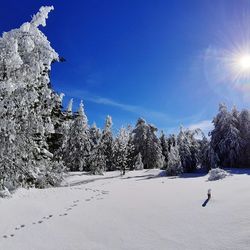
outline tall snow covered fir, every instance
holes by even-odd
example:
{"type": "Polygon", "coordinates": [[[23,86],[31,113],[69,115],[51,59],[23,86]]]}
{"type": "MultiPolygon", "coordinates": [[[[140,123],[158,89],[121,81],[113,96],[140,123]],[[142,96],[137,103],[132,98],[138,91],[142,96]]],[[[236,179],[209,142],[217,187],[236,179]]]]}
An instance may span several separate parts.
{"type": "Polygon", "coordinates": [[[59,60],[59,56],[50,45],[46,37],[39,29],[40,25],[45,26],[48,13],[54,8],[52,7],[41,7],[38,13],[34,15],[31,21],[23,24],[20,28],[5,32],[0,40],[0,125],[1,129],[0,134],[0,178],[1,186],[7,186],[14,188],[19,185],[27,186],[34,185],[39,187],[43,187],[49,185],[54,185],[60,182],[61,177],[58,173],[63,170],[60,161],[54,160],[53,155],[48,149],[54,145],[49,145],[50,138],[55,133],[55,126],[60,118],[61,112],[61,97],[54,92],[50,87],[50,80],[49,75],[52,63],[59,60]]]}
{"type": "Polygon", "coordinates": [[[219,105],[219,112],[213,120],[214,128],[207,139],[200,130],[192,130],[181,128],[178,135],[167,135],[163,133],[158,137],[156,127],[139,118],[134,129],[130,126],[121,129],[117,136],[112,133],[112,116],[107,116],[104,128],[100,130],[94,123],[90,128],[82,101],[77,112],[72,111],[73,99],[69,102],[66,111],[62,109],[63,94],[58,94],[51,89],[50,78],[50,72],[52,63],[60,60],[59,56],[51,46],[45,35],[39,30],[39,26],[45,26],[49,12],[54,8],[50,7],[41,7],[38,13],[34,15],[31,21],[25,23],[19,28],[4,33],[0,40],[0,180],[0,189],[7,189],[11,190],[21,186],[25,187],[34,186],[41,188],[60,184],[64,171],[88,171],[94,174],[101,174],[105,171],[120,170],[124,175],[127,170],[147,168],[160,168],[165,169],[167,174],[176,175],[186,172],[192,172],[201,168],[208,169],[218,167],[250,167],[250,114],[249,109],[238,111],[235,106],[230,113],[224,104],[219,105]],[[197,137],[197,133],[203,136],[197,137]]]}

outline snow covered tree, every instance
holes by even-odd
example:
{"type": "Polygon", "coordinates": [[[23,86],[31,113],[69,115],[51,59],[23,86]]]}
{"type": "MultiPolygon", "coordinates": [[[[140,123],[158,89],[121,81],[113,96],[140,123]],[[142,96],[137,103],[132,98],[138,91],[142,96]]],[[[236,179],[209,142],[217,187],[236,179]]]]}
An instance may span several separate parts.
{"type": "Polygon", "coordinates": [[[140,152],[142,156],[142,160],[145,168],[162,168],[164,163],[164,156],[162,155],[162,151],[159,139],[158,138],[155,133],[158,130],[153,126],[151,125],[146,123],[144,119],[140,118],[137,122],[136,127],[133,131],[133,140],[135,147],[135,151],[137,154],[140,152]]]}
{"type": "Polygon", "coordinates": [[[199,142],[200,144],[199,161],[201,168],[208,172],[209,171],[211,167],[211,163],[209,155],[210,149],[210,144],[208,140],[204,135],[203,137],[199,142]]]}
{"type": "Polygon", "coordinates": [[[184,172],[193,172],[197,167],[199,163],[200,149],[200,145],[198,141],[195,137],[196,134],[198,134],[198,130],[196,130],[192,131],[188,129],[184,130],[182,126],[179,133],[177,137],[177,142],[179,150],[179,154],[181,159],[181,164],[184,172]]]}
{"type": "Polygon", "coordinates": [[[147,144],[147,155],[144,159],[144,164],[145,168],[162,168],[164,165],[164,156],[162,155],[162,151],[161,147],[160,142],[156,134],[157,130],[158,129],[154,126],[149,124],[148,126],[147,137],[146,146],[147,144]]]}
{"type": "Polygon", "coordinates": [[[214,125],[214,129],[211,133],[211,147],[216,154],[218,155],[219,163],[218,165],[222,167],[236,167],[238,164],[241,148],[242,143],[242,139],[240,135],[238,116],[238,112],[235,107],[232,112],[233,113],[228,112],[227,108],[224,104],[220,104],[219,108],[219,112],[213,120],[214,125]]]}
{"type": "Polygon", "coordinates": [[[170,152],[171,146],[174,146],[174,148],[177,144],[177,139],[175,134],[170,134],[167,139],[168,143],[168,152],[170,152]]]}
{"type": "Polygon", "coordinates": [[[101,138],[101,132],[99,128],[98,129],[95,123],[94,123],[89,130],[89,132],[91,143],[93,146],[98,144],[98,143],[101,138]]]}
{"type": "Polygon", "coordinates": [[[127,168],[128,147],[129,138],[129,131],[126,129],[122,127],[120,130],[118,135],[114,143],[114,164],[116,167],[116,168],[120,169],[123,175],[124,175],[127,168]]]}
{"type": "Polygon", "coordinates": [[[183,173],[183,168],[181,164],[181,158],[180,158],[178,146],[177,145],[175,146],[171,146],[168,158],[168,164],[166,170],[167,175],[173,176],[174,175],[178,175],[182,173],[183,173]]]}
{"type": "Polygon", "coordinates": [[[136,157],[136,160],[134,165],[134,169],[136,170],[140,170],[144,169],[144,166],[142,160],[141,153],[139,152],[136,157]]]}
{"type": "Polygon", "coordinates": [[[89,169],[92,174],[103,174],[104,170],[105,172],[106,161],[105,156],[103,153],[103,149],[99,139],[96,144],[95,143],[90,153],[89,160],[89,169]]]}
{"type": "Polygon", "coordinates": [[[148,126],[147,125],[145,120],[141,118],[139,118],[136,124],[136,126],[134,130],[133,129],[133,134],[132,139],[133,137],[133,143],[135,147],[135,154],[141,153],[143,163],[144,161],[145,156],[146,158],[147,150],[146,143],[148,126]]]}
{"type": "Polygon", "coordinates": [[[168,138],[167,140],[166,136],[162,130],[161,133],[160,138],[159,138],[162,150],[162,155],[163,155],[165,160],[164,161],[164,166],[162,167],[166,168],[168,161],[169,147],[168,142],[168,138]]]}
{"type": "Polygon", "coordinates": [[[68,104],[66,111],[67,114],[72,115],[73,99],[74,98],[71,98],[68,104]]]}
{"type": "Polygon", "coordinates": [[[90,167],[90,172],[93,174],[102,174],[105,169],[106,164],[105,157],[103,150],[103,148],[101,142],[101,132],[99,128],[98,129],[95,123],[94,123],[90,129],[89,131],[91,146],[90,155],[88,159],[89,169],[90,167]]]}
{"type": "Polygon", "coordinates": [[[131,126],[129,124],[128,128],[129,132],[129,138],[127,146],[127,165],[130,170],[134,170],[135,168],[135,163],[137,159],[137,155],[135,150],[135,146],[133,140],[134,142],[133,135],[134,137],[133,131],[131,126]]]}
{"type": "Polygon", "coordinates": [[[100,146],[102,149],[103,154],[105,157],[105,171],[111,171],[115,169],[115,167],[113,161],[113,147],[114,141],[113,143],[112,126],[112,120],[111,116],[107,116],[104,129],[103,129],[101,137],[100,146]]]}
{"type": "Polygon", "coordinates": [[[240,135],[242,139],[241,143],[240,162],[240,166],[245,167],[250,167],[250,125],[250,111],[245,109],[241,111],[238,118],[239,118],[239,125],[240,135]]]}
{"type": "Polygon", "coordinates": [[[38,13],[34,15],[31,21],[23,24],[20,28],[5,32],[0,40],[0,113],[0,141],[1,145],[0,152],[0,181],[3,187],[7,182],[11,183],[14,188],[20,185],[26,186],[33,185],[40,187],[58,184],[61,178],[61,164],[57,161],[49,150],[53,147],[53,142],[49,140],[55,132],[55,123],[60,119],[61,113],[60,109],[61,99],[51,88],[49,75],[52,63],[59,60],[58,54],[54,51],[46,37],[38,28],[40,25],[45,26],[48,14],[54,7],[41,7],[38,13]]]}
{"type": "Polygon", "coordinates": [[[88,158],[90,153],[91,145],[89,134],[88,125],[88,120],[85,114],[82,101],[81,101],[79,109],[70,128],[68,138],[63,154],[63,159],[65,163],[66,166],[72,171],[88,171],[88,158]]]}

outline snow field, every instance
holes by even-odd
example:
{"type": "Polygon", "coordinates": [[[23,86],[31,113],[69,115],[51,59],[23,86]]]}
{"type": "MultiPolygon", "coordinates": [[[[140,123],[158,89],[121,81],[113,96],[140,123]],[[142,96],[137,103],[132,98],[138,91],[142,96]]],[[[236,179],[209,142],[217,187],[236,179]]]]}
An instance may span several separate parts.
{"type": "Polygon", "coordinates": [[[54,188],[42,190],[33,189],[27,190],[21,189],[16,192],[11,199],[0,199],[0,211],[2,215],[0,229],[0,249],[17,250],[35,249],[40,250],[85,250],[146,249],[219,249],[230,249],[234,250],[249,249],[250,243],[249,237],[250,233],[250,195],[249,191],[250,185],[250,176],[246,174],[235,174],[222,180],[211,182],[207,181],[208,176],[185,175],[181,178],[169,177],[157,177],[160,170],[142,170],[127,173],[124,177],[120,177],[118,172],[107,173],[103,176],[86,176],[81,173],[68,176],[68,187],[54,188]],[[207,197],[207,189],[212,188],[212,197],[205,207],[201,207],[207,197]],[[86,180],[91,181],[82,185],[86,180]]]}

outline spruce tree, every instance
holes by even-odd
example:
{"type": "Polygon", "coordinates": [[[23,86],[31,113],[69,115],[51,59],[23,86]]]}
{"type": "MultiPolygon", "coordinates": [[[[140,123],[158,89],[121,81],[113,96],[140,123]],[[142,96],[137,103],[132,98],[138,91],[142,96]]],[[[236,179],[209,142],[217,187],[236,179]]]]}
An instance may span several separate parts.
{"type": "Polygon", "coordinates": [[[128,152],[129,132],[127,129],[123,128],[121,128],[117,137],[115,140],[114,145],[114,164],[116,167],[117,168],[121,170],[122,175],[124,175],[127,168],[128,168],[127,164],[128,152]]]}
{"type": "Polygon", "coordinates": [[[84,111],[83,105],[82,101],[81,101],[79,109],[70,128],[68,138],[65,149],[63,153],[63,159],[67,167],[72,171],[87,171],[89,170],[88,163],[88,158],[90,154],[90,150],[91,146],[88,127],[88,121],[84,111]]]}
{"type": "Polygon", "coordinates": [[[135,150],[137,154],[140,152],[142,156],[142,160],[144,165],[144,168],[162,168],[164,164],[164,156],[162,155],[162,151],[159,139],[156,135],[157,128],[151,125],[146,123],[145,119],[139,118],[136,127],[133,131],[134,136],[133,137],[133,141],[135,146],[135,150]]]}
{"type": "Polygon", "coordinates": [[[52,62],[59,61],[59,55],[54,51],[46,37],[38,28],[40,25],[45,26],[48,14],[54,7],[41,7],[38,13],[34,15],[31,21],[23,24],[20,28],[5,32],[0,40],[0,83],[1,87],[0,92],[0,141],[1,145],[0,152],[0,180],[3,189],[7,182],[14,188],[20,185],[27,186],[34,185],[38,187],[44,187],[50,185],[55,185],[60,182],[62,166],[59,161],[54,159],[54,154],[49,150],[59,146],[51,139],[56,132],[55,126],[58,124],[61,116],[61,97],[52,90],[49,76],[52,62]]]}
{"type": "Polygon", "coordinates": [[[104,129],[103,129],[101,137],[100,146],[103,154],[105,158],[105,168],[104,166],[105,171],[110,171],[115,170],[115,168],[113,160],[113,147],[114,141],[113,143],[112,126],[112,120],[111,116],[107,116],[104,129]]]}
{"type": "Polygon", "coordinates": [[[162,155],[163,155],[165,159],[164,162],[164,166],[162,167],[166,168],[168,161],[169,147],[168,142],[168,138],[167,140],[166,136],[162,130],[161,133],[160,138],[159,138],[162,150],[162,155]]]}
{"type": "Polygon", "coordinates": [[[144,167],[142,160],[141,153],[138,153],[136,157],[136,160],[134,165],[134,169],[137,170],[142,170],[144,167]]]}
{"type": "Polygon", "coordinates": [[[180,158],[178,146],[177,145],[175,146],[171,146],[168,158],[168,164],[166,170],[167,175],[171,175],[170,176],[174,175],[178,175],[184,172],[181,163],[181,158],[180,158]]]}
{"type": "Polygon", "coordinates": [[[250,167],[250,125],[250,111],[246,109],[244,110],[242,110],[239,115],[239,125],[240,135],[242,139],[241,142],[240,162],[240,166],[245,167],[250,167]]]}
{"type": "Polygon", "coordinates": [[[239,125],[238,118],[238,112],[235,108],[232,113],[228,112],[227,108],[224,104],[220,104],[219,108],[219,112],[213,120],[214,125],[214,129],[211,133],[211,147],[217,155],[219,160],[218,164],[222,167],[235,167],[239,164],[240,150],[241,152],[242,139],[240,135],[239,125]]]}

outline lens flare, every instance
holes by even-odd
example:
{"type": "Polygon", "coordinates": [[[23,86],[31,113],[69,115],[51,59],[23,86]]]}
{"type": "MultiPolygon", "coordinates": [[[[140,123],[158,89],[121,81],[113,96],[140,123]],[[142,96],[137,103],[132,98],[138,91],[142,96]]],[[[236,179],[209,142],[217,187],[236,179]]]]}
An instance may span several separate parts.
{"type": "Polygon", "coordinates": [[[249,49],[245,49],[241,48],[243,49],[237,50],[231,53],[227,53],[226,57],[225,57],[229,67],[228,68],[228,72],[231,76],[232,80],[240,84],[240,83],[245,84],[246,79],[247,80],[249,84],[250,78],[250,54],[249,49]]]}
{"type": "Polygon", "coordinates": [[[244,55],[242,55],[239,59],[239,63],[238,61],[240,68],[241,66],[242,71],[250,71],[250,55],[248,54],[244,55]]]}

